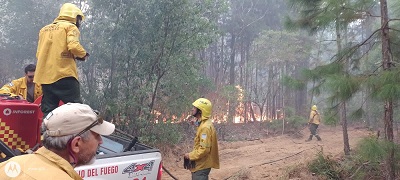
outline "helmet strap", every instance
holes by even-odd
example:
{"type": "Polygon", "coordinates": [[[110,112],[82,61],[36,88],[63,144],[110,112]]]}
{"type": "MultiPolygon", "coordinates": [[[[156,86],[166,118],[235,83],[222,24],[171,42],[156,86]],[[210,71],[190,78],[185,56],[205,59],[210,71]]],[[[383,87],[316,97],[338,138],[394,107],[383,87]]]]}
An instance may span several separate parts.
{"type": "Polygon", "coordinates": [[[80,28],[82,21],[82,16],[78,15],[76,18],[76,23],[74,24],[78,27],[76,28],[80,28]]]}

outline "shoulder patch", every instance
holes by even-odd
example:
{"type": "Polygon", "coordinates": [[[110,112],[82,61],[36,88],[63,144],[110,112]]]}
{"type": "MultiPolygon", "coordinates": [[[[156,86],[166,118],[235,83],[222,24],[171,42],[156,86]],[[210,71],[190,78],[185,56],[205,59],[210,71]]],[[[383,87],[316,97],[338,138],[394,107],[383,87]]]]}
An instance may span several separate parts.
{"type": "Polygon", "coordinates": [[[207,134],[203,133],[205,134],[201,134],[201,139],[205,139],[204,140],[207,138],[207,134]]]}

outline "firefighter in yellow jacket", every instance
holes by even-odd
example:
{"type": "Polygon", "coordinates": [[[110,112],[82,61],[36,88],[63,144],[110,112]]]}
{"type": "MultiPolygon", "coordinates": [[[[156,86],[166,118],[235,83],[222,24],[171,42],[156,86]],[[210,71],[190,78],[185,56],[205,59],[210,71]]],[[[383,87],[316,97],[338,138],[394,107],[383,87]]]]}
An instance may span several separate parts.
{"type": "Polygon", "coordinates": [[[318,141],[321,141],[321,139],[319,135],[318,134],[317,130],[319,125],[321,121],[321,118],[319,112],[317,110],[317,106],[315,105],[313,105],[311,109],[309,121],[309,128],[311,133],[309,137],[306,141],[311,141],[314,135],[316,137],[318,141]]]}
{"type": "Polygon", "coordinates": [[[80,9],[76,5],[69,3],[64,3],[61,8],[58,17],[50,24],[42,28],[39,33],[39,38],[36,56],[37,58],[37,67],[34,82],[41,84],[43,91],[43,98],[41,104],[42,111],[45,116],[59,105],[60,100],[66,103],[70,102],[75,103],[81,103],[80,88],[77,69],[76,60],[85,61],[89,55],[82,46],[79,41],[80,33],[79,28],[85,17],[80,9]]]}
{"type": "Polygon", "coordinates": [[[194,167],[191,167],[192,176],[192,180],[206,180],[212,168],[219,169],[219,159],[218,148],[217,135],[211,119],[212,106],[211,102],[207,99],[203,98],[199,98],[194,102],[192,103],[193,107],[192,111],[192,115],[197,118],[195,125],[197,126],[197,130],[196,135],[194,139],[194,147],[192,151],[184,155],[184,158],[194,162],[194,167]]]}
{"type": "Polygon", "coordinates": [[[12,82],[4,85],[0,90],[0,94],[7,94],[11,96],[19,96],[25,99],[29,102],[34,102],[38,97],[42,95],[42,90],[41,85],[33,82],[36,67],[34,64],[30,64],[25,67],[25,76],[18,79],[13,80],[12,82]]]}

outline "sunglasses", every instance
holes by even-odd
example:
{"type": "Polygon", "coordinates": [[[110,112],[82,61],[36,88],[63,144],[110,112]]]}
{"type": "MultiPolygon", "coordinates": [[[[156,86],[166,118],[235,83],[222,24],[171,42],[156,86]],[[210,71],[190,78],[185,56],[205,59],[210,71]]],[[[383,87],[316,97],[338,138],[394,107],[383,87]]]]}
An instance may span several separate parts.
{"type": "Polygon", "coordinates": [[[91,124],[83,130],[76,135],[74,136],[76,137],[80,136],[86,132],[88,131],[95,126],[103,123],[103,119],[97,119],[96,121],[91,124]]]}
{"type": "MultiPolygon", "coordinates": [[[[95,126],[98,125],[102,124],[104,120],[102,120],[104,119],[98,116],[97,120],[91,124],[83,130],[76,135],[74,136],[76,137],[80,136],[95,126]]],[[[94,111],[96,114],[96,115],[100,114],[98,112],[94,110],[94,111]]]]}
{"type": "Polygon", "coordinates": [[[26,76],[29,78],[34,78],[34,75],[29,75],[31,76],[26,76]]]}

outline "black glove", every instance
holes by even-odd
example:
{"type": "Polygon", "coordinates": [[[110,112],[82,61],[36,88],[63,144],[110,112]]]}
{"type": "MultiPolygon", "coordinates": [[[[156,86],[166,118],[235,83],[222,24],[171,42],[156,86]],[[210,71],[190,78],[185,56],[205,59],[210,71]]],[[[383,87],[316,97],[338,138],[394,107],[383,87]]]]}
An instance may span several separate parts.
{"type": "Polygon", "coordinates": [[[84,57],[80,58],[81,57],[77,57],[74,59],[81,61],[85,61],[87,57],[91,56],[88,54],[90,53],[86,53],[86,55],[84,57]]]}
{"type": "Polygon", "coordinates": [[[184,169],[191,169],[195,168],[195,161],[191,161],[188,159],[184,158],[184,169]]]}

